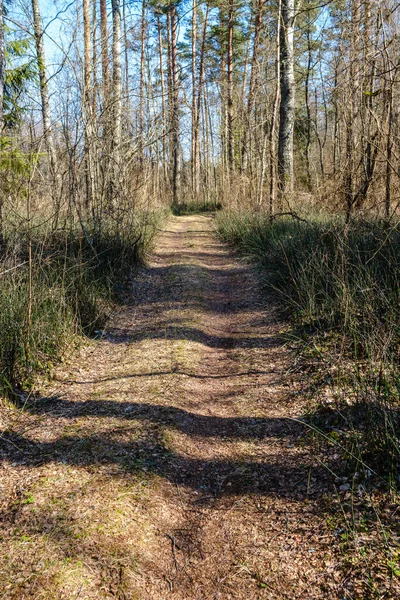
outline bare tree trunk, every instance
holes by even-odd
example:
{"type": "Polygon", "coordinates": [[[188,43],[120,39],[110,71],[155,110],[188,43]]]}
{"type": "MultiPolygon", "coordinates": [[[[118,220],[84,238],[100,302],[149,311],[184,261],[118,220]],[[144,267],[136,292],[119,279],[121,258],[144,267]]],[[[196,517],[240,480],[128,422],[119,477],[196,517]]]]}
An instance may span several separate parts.
{"type": "Polygon", "coordinates": [[[124,47],[124,107],[125,117],[127,121],[127,127],[129,130],[130,122],[130,100],[129,77],[129,65],[128,42],[127,15],[126,12],[127,0],[123,0],[123,15],[124,47]]]}
{"type": "Polygon", "coordinates": [[[106,0],[100,0],[100,20],[101,42],[102,70],[102,79],[103,99],[105,106],[108,102],[109,84],[109,65],[108,42],[108,30],[107,9],[106,0]]]}
{"type": "Polygon", "coordinates": [[[233,105],[233,36],[235,9],[235,0],[229,0],[228,19],[228,33],[227,56],[227,109],[228,141],[228,162],[229,172],[232,173],[234,169],[234,128],[233,105]]]}
{"type": "Polygon", "coordinates": [[[172,174],[173,200],[174,204],[180,204],[181,170],[180,141],[179,98],[179,79],[177,55],[177,18],[176,5],[170,7],[171,31],[171,59],[172,81],[172,113],[171,118],[173,165],[172,174]]]}
{"type": "Polygon", "coordinates": [[[306,31],[307,41],[307,66],[305,78],[305,99],[307,119],[306,140],[306,153],[305,151],[306,168],[307,186],[309,191],[312,192],[312,186],[310,166],[311,131],[311,117],[309,85],[311,72],[312,60],[311,35],[310,29],[311,25],[311,20],[309,14],[307,17],[306,31]]]}
{"type": "Polygon", "coordinates": [[[391,203],[391,185],[392,163],[393,135],[393,98],[392,81],[389,82],[390,88],[388,91],[388,123],[387,130],[386,153],[386,163],[385,186],[385,215],[388,219],[390,217],[391,203]]]}
{"type": "Polygon", "coordinates": [[[171,32],[171,10],[167,10],[167,71],[168,93],[168,133],[169,177],[169,183],[172,184],[173,160],[173,134],[172,130],[173,118],[173,87],[172,64],[172,55],[171,32]]]}
{"type": "Polygon", "coordinates": [[[349,107],[347,112],[346,135],[346,167],[345,186],[346,208],[346,219],[349,220],[352,212],[355,201],[354,186],[354,165],[355,159],[354,155],[355,143],[354,127],[357,110],[356,105],[356,95],[359,82],[357,60],[358,62],[357,47],[359,20],[359,7],[358,0],[352,0],[351,11],[350,51],[349,62],[349,74],[348,78],[349,90],[349,107]]]}
{"type": "Polygon", "coordinates": [[[243,171],[246,171],[248,162],[248,142],[251,130],[251,116],[253,109],[255,98],[255,94],[258,81],[258,63],[259,55],[260,37],[262,25],[262,13],[265,0],[258,0],[254,26],[254,30],[253,51],[251,63],[251,71],[248,96],[245,127],[242,144],[242,167],[243,171]]]}
{"type": "Polygon", "coordinates": [[[93,181],[94,183],[92,149],[93,139],[92,130],[93,126],[92,103],[92,93],[91,42],[90,2],[90,0],[83,0],[83,14],[84,36],[84,97],[85,133],[85,168],[86,190],[86,207],[92,206],[93,194],[93,181]]]}
{"type": "MultiPolygon", "coordinates": [[[[228,124],[226,82],[226,47],[225,40],[222,40],[221,47],[221,56],[220,79],[221,109],[221,145],[222,167],[222,184],[225,185],[225,176],[229,168],[228,165],[227,151],[228,143],[228,124]]],[[[221,10],[220,19],[220,27],[223,32],[225,25],[223,15],[221,10]]]]}
{"type": "Polygon", "coordinates": [[[294,50],[294,23],[295,17],[294,4],[294,0],[282,0],[282,12],[280,24],[280,93],[281,97],[280,108],[278,157],[279,189],[279,194],[282,202],[284,197],[289,197],[293,194],[294,178],[294,156],[293,152],[295,107],[294,50]]]}
{"type": "Polygon", "coordinates": [[[46,74],[46,65],[43,38],[43,34],[41,18],[38,0],[32,0],[32,8],[34,24],[34,31],[39,79],[40,83],[41,104],[43,124],[43,132],[46,149],[49,155],[52,174],[54,182],[56,179],[56,156],[52,132],[48,86],[48,82],[46,74]]]}
{"type": "Polygon", "coordinates": [[[202,93],[204,85],[204,75],[205,51],[209,10],[209,5],[207,4],[205,13],[202,38],[200,55],[199,76],[196,105],[196,121],[194,131],[195,135],[194,152],[196,169],[195,188],[196,197],[199,195],[200,189],[199,190],[200,182],[199,176],[200,166],[200,154],[199,135],[200,123],[201,103],[202,93]]]}
{"type": "Polygon", "coordinates": [[[332,161],[333,163],[332,167],[333,175],[336,175],[337,170],[339,138],[339,114],[337,97],[338,89],[338,60],[335,61],[334,76],[333,104],[334,112],[334,118],[333,141],[333,157],[332,161]]]}
{"type": "Polygon", "coordinates": [[[114,129],[113,134],[114,161],[118,164],[119,160],[120,147],[122,138],[122,67],[121,44],[121,15],[120,0],[112,0],[113,34],[112,52],[113,60],[113,115],[114,119],[113,124],[114,129]]]}
{"type": "Polygon", "coordinates": [[[280,96],[280,51],[280,37],[281,5],[281,0],[279,0],[278,5],[276,40],[275,78],[275,91],[272,112],[271,123],[269,131],[269,137],[270,159],[269,165],[270,177],[270,184],[269,207],[270,216],[271,218],[275,210],[276,196],[276,170],[277,165],[276,146],[276,135],[278,111],[280,96]]]}
{"type": "Polygon", "coordinates": [[[98,61],[97,54],[97,28],[98,24],[97,19],[97,5],[96,0],[92,0],[92,26],[93,38],[92,61],[92,72],[93,76],[92,85],[92,106],[93,118],[96,119],[97,115],[98,82],[97,65],[98,61]]]}
{"type": "Polygon", "coordinates": [[[141,30],[141,44],[140,67],[140,86],[139,109],[139,162],[141,166],[143,165],[144,155],[144,131],[145,127],[144,122],[144,102],[145,80],[145,53],[146,23],[146,0],[142,0],[141,30]]]}
{"type": "Polygon", "coordinates": [[[164,75],[163,52],[162,34],[160,18],[158,14],[157,17],[158,45],[159,47],[159,65],[160,73],[161,95],[162,124],[162,157],[163,165],[164,183],[166,183],[168,178],[167,169],[167,151],[166,144],[167,122],[167,118],[165,96],[165,82],[164,75]]]}
{"type": "MultiPolygon", "coordinates": [[[[3,0],[0,0],[0,158],[2,153],[1,141],[3,130],[3,105],[4,89],[5,67],[5,47],[4,24],[4,4],[3,0]]],[[[3,220],[3,202],[2,179],[0,176],[0,250],[4,243],[3,220]]]]}
{"type": "Polygon", "coordinates": [[[196,74],[197,60],[197,5],[196,0],[192,0],[192,38],[191,42],[192,50],[192,111],[191,152],[191,164],[192,188],[194,196],[197,197],[197,190],[198,166],[196,163],[196,138],[198,134],[196,130],[198,120],[197,117],[197,92],[196,87],[197,79],[196,74]]]}

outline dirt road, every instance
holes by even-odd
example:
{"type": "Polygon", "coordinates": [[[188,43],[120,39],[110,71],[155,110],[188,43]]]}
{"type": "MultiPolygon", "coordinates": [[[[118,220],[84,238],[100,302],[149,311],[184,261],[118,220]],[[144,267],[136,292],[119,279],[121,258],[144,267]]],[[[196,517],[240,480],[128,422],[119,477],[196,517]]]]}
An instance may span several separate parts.
{"type": "Polygon", "coordinates": [[[0,544],[0,599],[62,599],[225,600],[342,598],[332,548],[332,536],[322,515],[323,497],[328,485],[326,475],[304,442],[304,428],[293,420],[301,415],[305,407],[294,381],[285,376],[290,361],[280,335],[284,326],[263,296],[251,268],[235,259],[212,233],[212,220],[204,216],[172,217],[161,235],[150,264],[135,281],[129,301],[115,314],[102,338],[89,344],[74,357],[72,363],[58,368],[57,379],[40,399],[29,401],[19,429],[4,446],[2,466],[2,538],[0,544]]]}

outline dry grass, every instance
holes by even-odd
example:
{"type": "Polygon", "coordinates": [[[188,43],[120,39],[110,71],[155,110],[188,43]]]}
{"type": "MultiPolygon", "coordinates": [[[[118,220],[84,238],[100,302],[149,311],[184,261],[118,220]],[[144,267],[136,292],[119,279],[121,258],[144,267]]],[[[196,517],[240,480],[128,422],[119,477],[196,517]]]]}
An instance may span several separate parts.
{"type": "Polygon", "coordinates": [[[153,260],[134,285],[126,305],[114,315],[102,339],[90,343],[57,371],[55,381],[27,400],[24,412],[11,407],[4,411],[1,474],[2,527],[0,549],[0,599],[142,599],[209,600],[213,598],[273,599],[356,598],[343,572],[334,533],[326,522],[324,497],[331,488],[330,476],[319,464],[304,441],[305,429],[286,418],[296,418],[306,410],[297,382],[284,376],[290,361],[280,335],[285,326],[263,301],[253,271],[231,257],[224,246],[212,237],[209,217],[172,218],[161,237],[153,260]]]}

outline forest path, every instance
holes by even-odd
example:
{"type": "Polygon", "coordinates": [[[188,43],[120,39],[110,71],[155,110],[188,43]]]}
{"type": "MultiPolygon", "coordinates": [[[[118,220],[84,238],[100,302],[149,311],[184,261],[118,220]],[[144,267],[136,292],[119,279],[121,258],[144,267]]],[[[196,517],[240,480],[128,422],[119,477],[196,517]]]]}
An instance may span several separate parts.
{"type": "Polygon", "coordinates": [[[8,583],[1,598],[192,600],[312,599],[340,597],[332,548],[333,534],[328,530],[320,506],[328,485],[325,474],[303,440],[304,428],[291,419],[301,416],[304,406],[295,384],[284,377],[289,361],[280,333],[285,324],[279,323],[272,307],[265,304],[253,269],[237,260],[213,234],[211,218],[203,216],[172,217],[160,236],[152,261],[135,281],[130,299],[113,317],[103,337],[82,349],[72,365],[59,368],[56,381],[43,397],[28,405],[29,421],[8,447],[9,461],[3,463],[10,498],[6,514],[11,523],[1,545],[6,544],[8,558],[0,564],[1,578],[8,583]]]}

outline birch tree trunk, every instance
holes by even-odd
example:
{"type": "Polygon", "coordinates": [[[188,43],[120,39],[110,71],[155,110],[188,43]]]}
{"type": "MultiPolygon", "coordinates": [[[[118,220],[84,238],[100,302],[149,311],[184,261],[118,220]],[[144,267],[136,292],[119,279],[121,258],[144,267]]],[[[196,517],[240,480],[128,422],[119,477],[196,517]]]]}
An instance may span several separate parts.
{"type": "Polygon", "coordinates": [[[294,154],[293,150],[294,136],[295,98],[294,57],[294,25],[295,13],[294,6],[295,0],[282,0],[282,12],[280,22],[280,110],[278,154],[279,195],[281,200],[292,195],[294,183],[294,154]]]}
{"type": "Polygon", "coordinates": [[[109,65],[108,42],[108,30],[107,11],[106,0],[100,0],[100,23],[101,45],[102,69],[102,81],[103,101],[105,105],[108,103],[109,83],[109,65]]]}
{"type": "Polygon", "coordinates": [[[119,160],[120,148],[122,137],[122,66],[121,43],[121,13],[120,0],[112,0],[113,37],[112,47],[113,67],[113,88],[112,92],[113,104],[113,159],[116,165],[119,166],[119,160]]]}
{"type": "Polygon", "coordinates": [[[46,67],[45,54],[43,40],[43,32],[39,4],[39,0],[32,0],[32,9],[34,24],[34,33],[36,49],[38,70],[40,86],[41,105],[43,124],[43,133],[46,149],[49,155],[50,162],[50,166],[54,182],[56,181],[56,156],[52,133],[49,98],[48,83],[46,72],[46,67]]]}

